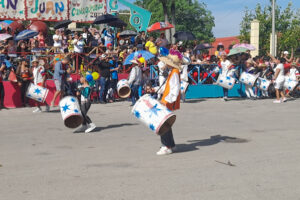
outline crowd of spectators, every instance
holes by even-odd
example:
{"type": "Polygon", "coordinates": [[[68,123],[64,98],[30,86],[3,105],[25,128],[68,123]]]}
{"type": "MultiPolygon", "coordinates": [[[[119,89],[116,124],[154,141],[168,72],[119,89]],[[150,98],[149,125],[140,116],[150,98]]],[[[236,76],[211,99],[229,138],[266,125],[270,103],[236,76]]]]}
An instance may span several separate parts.
{"type": "MultiPolygon", "coordinates": [[[[155,57],[142,63],[143,80],[139,91],[139,95],[148,91],[152,91],[151,88],[159,84],[157,80],[152,80],[149,78],[150,70],[150,66],[154,66],[152,69],[156,70],[159,76],[166,76],[167,72],[157,66],[158,61],[157,57],[161,54],[161,48],[167,49],[171,52],[178,52],[189,60],[188,67],[190,84],[214,84],[222,70],[222,62],[227,58],[231,63],[229,71],[238,79],[242,71],[244,71],[272,80],[276,75],[276,66],[282,63],[284,67],[282,73],[297,80],[299,62],[299,58],[294,57],[293,49],[290,53],[285,50],[280,57],[276,58],[269,55],[259,56],[252,58],[250,52],[243,53],[226,58],[232,46],[226,47],[219,43],[217,50],[214,54],[209,54],[209,49],[195,50],[198,41],[195,41],[193,45],[185,45],[186,42],[179,41],[175,44],[170,44],[162,32],[158,38],[148,37],[145,32],[141,32],[134,36],[129,36],[121,37],[119,33],[115,34],[110,28],[99,31],[94,28],[83,28],[82,32],[72,32],[69,30],[57,29],[53,35],[45,35],[41,32],[32,39],[16,41],[12,38],[6,40],[0,41],[0,88],[1,98],[0,107],[4,108],[3,101],[5,93],[2,81],[16,81],[20,87],[23,106],[28,106],[28,101],[25,94],[29,83],[33,81],[32,72],[32,60],[38,60],[38,65],[44,66],[46,79],[52,79],[55,72],[55,65],[67,56],[71,67],[70,73],[81,74],[96,72],[100,73],[100,78],[96,80],[95,89],[94,102],[105,103],[113,102],[117,98],[116,89],[117,82],[119,78],[117,73],[124,72],[129,72],[131,66],[124,66],[123,63],[127,56],[141,50],[145,50],[155,55],[155,57]]],[[[251,88],[252,92],[247,97],[254,99],[258,98],[260,90],[251,88]]],[[[269,93],[262,95],[266,97],[275,95],[275,89],[271,87],[269,93]]],[[[141,56],[137,53],[135,57],[140,58],[141,56]]]]}

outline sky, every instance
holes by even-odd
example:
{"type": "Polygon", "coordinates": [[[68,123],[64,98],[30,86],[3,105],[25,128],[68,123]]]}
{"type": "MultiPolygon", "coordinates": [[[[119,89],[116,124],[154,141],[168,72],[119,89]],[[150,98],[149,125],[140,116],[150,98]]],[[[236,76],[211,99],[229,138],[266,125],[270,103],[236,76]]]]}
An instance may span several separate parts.
{"type": "MultiPolygon", "coordinates": [[[[239,35],[240,24],[244,15],[244,11],[246,6],[250,9],[255,9],[257,2],[264,6],[268,4],[270,0],[199,0],[200,4],[202,2],[207,5],[207,9],[211,11],[213,16],[215,17],[215,27],[213,28],[213,32],[215,37],[222,37],[235,36],[239,35]]],[[[300,0],[276,0],[277,4],[283,8],[287,8],[286,7],[290,1],[293,3],[293,9],[297,9],[300,8],[300,0]]],[[[134,0],[127,0],[130,2],[134,2],[134,0]]],[[[123,5],[121,8],[124,9],[123,5]]]]}

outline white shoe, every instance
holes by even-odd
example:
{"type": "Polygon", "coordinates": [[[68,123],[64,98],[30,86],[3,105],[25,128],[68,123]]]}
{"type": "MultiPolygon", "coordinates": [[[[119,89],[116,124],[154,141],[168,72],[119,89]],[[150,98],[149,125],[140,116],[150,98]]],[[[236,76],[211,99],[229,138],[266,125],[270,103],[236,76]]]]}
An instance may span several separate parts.
{"type": "Polygon", "coordinates": [[[222,101],[223,100],[224,101],[228,101],[228,97],[223,97],[222,101]]]}
{"type": "Polygon", "coordinates": [[[79,128],[77,129],[72,133],[78,133],[83,132],[89,127],[87,125],[83,125],[79,128]]]}
{"type": "Polygon", "coordinates": [[[168,155],[173,153],[171,148],[170,150],[168,147],[162,146],[164,147],[159,148],[161,149],[155,154],[160,155],[168,155]]]}
{"type": "Polygon", "coordinates": [[[37,109],[33,110],[33,113],[41,113],[41,109],[39,108],[35,108],[37,109]]]}
{"type": "Polygon", "coordinates": [[[92,131],[96,128],[96,125],[93,123],[92,123],[88,125],[89,128],[85,130],[85,133],[88,133],[92,131]]]}
{"type": "Polygon", "coordinates": [[[282,100],[277,100],[273,101],[273,103],[277,103],[277,104],[282,102],[280,101],[282,100]]]}
{"type": "Polygon", "coordinates": [[[48,112],[50,111],[50,109],[49,105],[46,105],[46,107],[45,111],[48,112]]]}
{"type": "Polygon", "coordinates": [[[282,98],[281,102],[282,101],[283,102],[287,102],[287,98],[282,98]]]}

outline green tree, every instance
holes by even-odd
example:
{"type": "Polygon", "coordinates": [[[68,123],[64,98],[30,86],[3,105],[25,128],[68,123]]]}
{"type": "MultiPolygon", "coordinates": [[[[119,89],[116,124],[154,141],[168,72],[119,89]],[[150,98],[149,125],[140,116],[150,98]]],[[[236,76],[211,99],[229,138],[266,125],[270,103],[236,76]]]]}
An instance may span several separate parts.
{"type": "MultiPolygon", "coordinates": [[[[171,15],[171,21],[176,27],[176,31],[190,31],[195,35],[198,40],[209,42],[213,41],[214,37],[212,31],[213,26],[214,28],[214,18],[211,12],[209,11],[204,3],[200,3],[196,0],[174,0],[170,1],[167,1],[167,7],[168,21],[171,15]]],[[[165,21],[164,12],[163,6],[161,0],[138,0],[134,3],[152,12],[152,15],[150,24],[160,21],[165,21]]]]}
{"type": "MultiPolygon", "coordinates": [[[[269,51],[270,47],[270,35],[272,32],[272,1],[270,0],[270,4],[264,7],[263,8],[261,4],[257,4],[254,10],[245,9],[245,13],[242,21],[240,25],[240,40],[250,42],[251,21],[255,19],[259,20],[260,24],[260,37],[259,41],[260,49],[260,54],[265,55],[269,51]]],[[[279,51],[290,50],[288,49],[295,48],[300,45],[298,40],[299,36],[299,26],[300,22],[299,17],[299,11],[297,12],[293,11],[291,1],[284,10],[280,6],[276,6],[275,10],[276,30],[278,38],[277,47],[279,51]]]]}

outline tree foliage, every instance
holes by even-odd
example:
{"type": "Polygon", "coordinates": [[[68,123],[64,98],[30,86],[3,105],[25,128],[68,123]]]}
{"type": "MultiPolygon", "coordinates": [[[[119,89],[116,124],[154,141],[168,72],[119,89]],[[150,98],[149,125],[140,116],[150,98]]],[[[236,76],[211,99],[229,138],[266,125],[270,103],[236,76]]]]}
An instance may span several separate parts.
{"type": "MultiPolygon", "coordinates": [[[[290,50],[288,49],[299,47],[300,45],[299,37],[300,33],[300,15],[300,11],[294,11],[292,8],[292,3],[290,2],[284,10],[280,6],[276,6],[275,11],[276,29],[278,41],[277,42],[277,47],[279,51],[290,50]]],[[[259,42],[260,48],[260,54],[265,55],[269,51],[270,47],[270,35],[272,32],[272,0],[270,0],[270,3],[263,8],[261,4],[257,4],[254,10],[245,9],[245,13],[242,21],[240,25],[240,40],[250,42],[251,20],[257,19],[260,23],[260,38],[259,42]]]]}
{"type": "MultiPolygon", "coordinates": [[[[197,39],[202,41],[210,42],[214,40],[214,36],[212,30],[214,26],[214,18],[212,15],[211,11],[209,11],[204,3],[200,3],[196,0],[174,0],[175,4],[175,19],[176,31],[190,31],[195,35],[197,39]]],[[[164,11],[163,8],[163,4],[166,4],[168,9],[168,13],[167,13],[169,20],[172,19],[172,15],[171,8],[173,1],[165,0],[138,0],[134,3],[152,12],[152,15],[150,24],[160,21],[165,21],[164,11]]]]}

